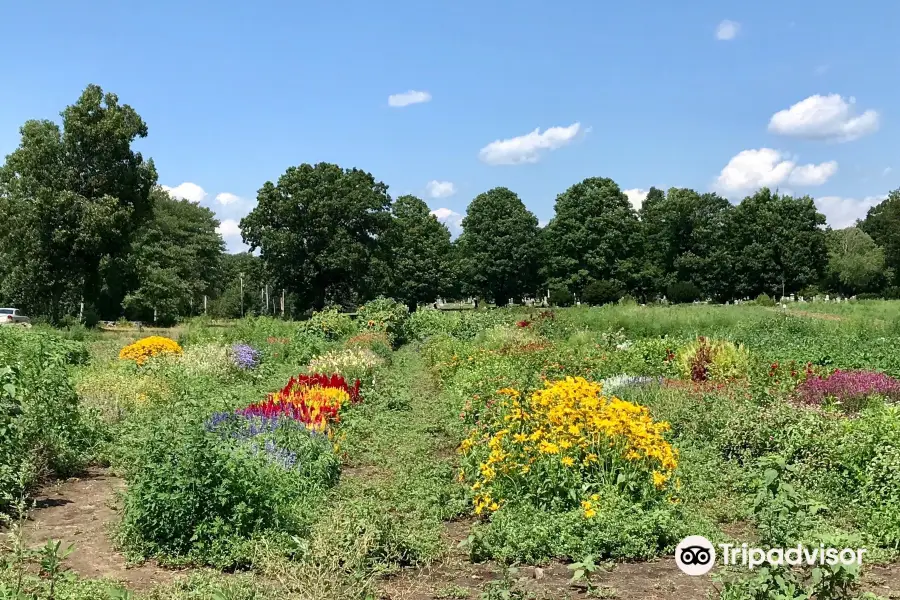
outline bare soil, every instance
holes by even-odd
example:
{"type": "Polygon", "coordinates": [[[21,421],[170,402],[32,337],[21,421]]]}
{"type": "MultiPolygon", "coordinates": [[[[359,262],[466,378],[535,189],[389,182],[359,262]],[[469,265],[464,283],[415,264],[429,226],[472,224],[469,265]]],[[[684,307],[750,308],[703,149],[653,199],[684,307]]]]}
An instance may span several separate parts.
{"type": "Polygon", "coordinates": [[[64,547],[74,543],[74,550],[65,561],[65,566],[83,577],[106,578],[119,582],[136,591],[145,590],[171,581],[178,575],[177,571],[163,569],[152,563],[129,566],[123,554],[117,550],[110,536],[111,528],[120,520],[116,504],[116,491],[123,487],[123,481],[100,469],[92,469],[84,477],[71,479],[47,487],[37,496],[36,505],[24,527],[24,536],[29,547],[38,548],[53,540],[61,540],[64,547]]]}
{"type": "MultiPolygon", "coordinates": [[[[704,600],[717,597],[717,586],[710,576],[691,577],[680,572],[672,555],[652,561],[604,564],[591,580],[596,589],[590,596],[583,584],[570,584],[572,571],[566,564],[555,561],[539,567],[525,566],[518,569],[510,578],[516,588],[538,600],[613,598],[617,600],[704,600]]],[[[504,578],[504,567],[493,562],[471,563],[465,551],[458,548],[459,542],[468,536],[473,520],[465,519],[446,524],[445,535],[448,550],[443,560],[423,568],[407,569],[383,581],[381,586],[382,600],[439,600],[453,598],[475,599],[493,583],[504,578]]],[[[900,563],[866,567],[861,588],[892,600],[900,600],[900,563]]],[[[729,525],[729,533],[751,541],[754,537],[744,522],[729,525]]]]}

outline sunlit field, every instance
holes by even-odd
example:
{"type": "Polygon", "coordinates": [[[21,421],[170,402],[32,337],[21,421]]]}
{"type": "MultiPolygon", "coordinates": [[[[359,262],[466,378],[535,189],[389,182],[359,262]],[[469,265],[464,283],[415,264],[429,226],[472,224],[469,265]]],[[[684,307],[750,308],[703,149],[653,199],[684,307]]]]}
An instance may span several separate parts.
{"type": "Polygon", "coordinates": [[[894,560],[900,539],[900,411],[900,335],[894,318],[900,303],[873,301],[789,306],[614,306],[549,310],[507,309],[414,312],[387,299],[363,306],[355,319],[331,309],[300,323],[258,317],[213,325],[198,319],[173,330],[106,331],[3,328],[0,333],[0,357],[17,366],[4,370],[0,462],[0,504],[7,521],[0,573],[0,598],[317,598],[826,598],[891,597],[900,591],[894,560]],[[867,549],[863,567],[717,568],[709,575],[691,578],[674,568],[674,547],[687,535],[766,548],[831,546],[867,549]]]}

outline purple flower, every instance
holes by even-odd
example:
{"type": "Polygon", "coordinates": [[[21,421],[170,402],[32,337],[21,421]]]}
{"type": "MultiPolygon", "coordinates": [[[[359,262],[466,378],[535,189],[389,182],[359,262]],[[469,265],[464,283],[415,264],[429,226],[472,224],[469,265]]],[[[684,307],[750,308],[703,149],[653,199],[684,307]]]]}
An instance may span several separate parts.
{"type": "MultiPolygon", "coordinates": [[[[221,412],[214,413],[206,422],[205,427],[206,431],[219,434],[221,437],[234,439],[241,444],[245,444],[253,453],[264,453],[268,460],[286,469],[294,469],[298,458],[295,452],[277,446],[276,442],[266,436],[275,432],[279,426],[279,416],[270,417],[248,414],[238,411],[233,413],[221,412]],[[258,442],[262,437],[264,441],[261,448],[258,442]],[[231,427],[222,427],[229,424],[231,427]]],[[[325,438],[324,434],[311,430],[306,430],[312,438],[325,438]]],[[[293,419],[287,422],[293,424],[293,419]]]]}
{"type": "Polygon", "coordinates": [[[235,343],[232,347],[231,355],[235,365],[239,368],[246,370],[256,368],[259,363],[260,353],[249,345],[242,343],[235,343]]]}
{"type": "Polygon", "coordinates": [[[867,399],[872,396],[881,396],[890,400],[900,400],[900,381],[883,373],[871,371],[857,370],[845,371],[837,370],[827,377],[811,376],[798,386],[797,393],[800,400],[807,404],[819,406],[829,400],[844,405],[845,409],[856,410],[862,407],[867,399]]]}

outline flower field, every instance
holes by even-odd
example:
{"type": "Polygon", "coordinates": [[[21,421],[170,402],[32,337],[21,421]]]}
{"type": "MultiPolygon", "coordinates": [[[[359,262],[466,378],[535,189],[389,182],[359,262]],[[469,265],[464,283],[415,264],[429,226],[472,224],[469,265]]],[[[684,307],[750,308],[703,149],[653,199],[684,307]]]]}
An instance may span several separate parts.
{"type": "MultiPolygon", "coordinates": [[[[723,600],[775,598],[888,598],[900,596],[900,425],[900,325],[872,314],[895,314],[893,303],[871,301],[845,307],[837,320],[755,306],[610,307],[548,311],[502,310],[412,313],[381,298],[353,319],[329,310],[300,323],[255,317],[217,328],[200,321],[157,336],[9,329],[0,333],[0,510],[8,522],[0,558],[0,598],[346,599],[499,598],[719,598],[723,600]],[[18,518],[49,481],[99,469],[121,484],[115,521],[105,524],[120,559],[157,565],[166,578],[141,585],[103,580],[95,573],[47,569],[49,556],[16,551],[29,545],[18,518]],[[716,577],[689,578],[673,568],[672,550],[686,535],[772,547],[835,545],[868,548],[863,571],[806,569],[716,570],[716,577]]],[[[78,531],[70,541],[80,553],[78,531]]]]}

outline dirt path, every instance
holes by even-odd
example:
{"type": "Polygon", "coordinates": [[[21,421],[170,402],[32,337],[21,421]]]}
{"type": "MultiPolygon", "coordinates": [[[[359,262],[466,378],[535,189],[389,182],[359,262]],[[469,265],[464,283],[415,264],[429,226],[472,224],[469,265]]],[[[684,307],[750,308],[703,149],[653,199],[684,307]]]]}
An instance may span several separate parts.
{"type": "Polygon", "coordinates": [[[178,572],[159,568],[154,564],[148,563],[138,566],[128,567],[124,556],[115,549],[110,537],[110,530],[118,521],[119,515],[115,505],[115,492],[124,485],[121,480],[100,469],[92,469],[82,478],[71,479],[46,488],[37,496],[36,507],[25,526],[25,538],[30,548],[42,547],[48,540],[62,540],[63,547],[74,543],[74,552],[66,559],[65,564],[71,570],[83,577],[111,579],[122,583],[132,590],[143,590],[174,580],[178,572]]]}

